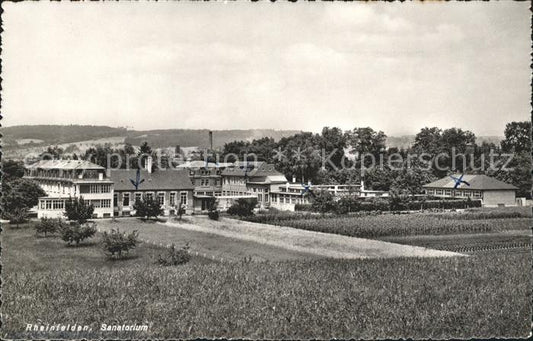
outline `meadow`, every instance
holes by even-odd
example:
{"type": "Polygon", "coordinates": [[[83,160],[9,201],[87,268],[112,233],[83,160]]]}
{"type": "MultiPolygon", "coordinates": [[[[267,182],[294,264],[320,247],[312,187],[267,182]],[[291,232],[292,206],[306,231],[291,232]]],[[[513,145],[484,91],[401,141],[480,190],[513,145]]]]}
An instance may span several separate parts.
{"type": "MultiPolygon", "coordinates": [[[[175,267],[155,266],[155,257],[165,249],[143,242],[127,260],[107,261],[95,239],[79,247],[68,247],[55,237],[37,238],[29,227],[16,229],[7,226],[2,233],[3,293],[1,338],[49,338],[211,338],[298,339],[362,338],[366,339],[403,338],[456,338],[525,337],[529,334],[532,309],[532,264],[530,251],[475,253],[468,257],[369,259],[350,260],[320,259],[254,262],[248,260],[221,262],[194,256],[190,263],[175,267]],[[36,323],[77,323],[92,326],[90,332],[25,332],[25,324],[36,323]],[[148,324],[148,332],[110,332],[98,331],[101,324],[148,324]]],[[[524,226],[513,222],[510,226],[499,227],[503,231],[477,233],[481,238],[507,233],[511,241],[525,234],[524,226]]],[[[451,233],[450,234],[390,236],[385,238],[407,239],[406,244],[418,239],[436,246],[442,238],[455,238],[451,233]]],[[[416,226],[419,215],[386,217],[398,223],[416,226]]],[[[474,243],[477,235],[469,232],[466,239],[474,243]]],[[[487,219],[464,220],[481,222],[487,219]]],[[[447,218],[439,220],[457,222],[447,218]]]]}

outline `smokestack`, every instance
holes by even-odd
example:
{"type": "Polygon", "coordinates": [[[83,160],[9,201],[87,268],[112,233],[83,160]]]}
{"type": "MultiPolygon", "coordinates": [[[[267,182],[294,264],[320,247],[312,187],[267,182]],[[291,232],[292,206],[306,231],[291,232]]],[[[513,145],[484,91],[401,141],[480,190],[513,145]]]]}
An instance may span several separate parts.
{"type": "Polygon", "coordinates": [[[152,156],[148,156],[146,159],[145,167],[148,173],[152,173],[152,160],[153,162],[152,156]]]}
{"type": "Polygon", "coordinates": [[[209,131],[209,141],[210,149],[212,152],[213,148],[213,132],[211,131],[209,131]]]}

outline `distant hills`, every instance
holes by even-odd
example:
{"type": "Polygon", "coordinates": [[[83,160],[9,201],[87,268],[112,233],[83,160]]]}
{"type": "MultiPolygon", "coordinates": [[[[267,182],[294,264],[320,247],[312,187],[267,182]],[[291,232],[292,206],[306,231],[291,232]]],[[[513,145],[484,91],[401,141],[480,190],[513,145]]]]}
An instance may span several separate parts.
{"type": "MultiPolygon", "coordinates": [[[[58,145],[64,149],[70,144],[76,145],[75,150],[82,150],[96,144],[110,143],[114,145],[128,143],[137,146],[146,140],[152,148],[169,147],[196,147],[205,148],[209,147],[209,129],[182,129],[148,130],[144,131],[130,130],[121,127],[117,128],[105,126],[81,125],[22,125],[0,128],[2,135],[2,145],[6,158],[14,154],[18,155],[43,149],[50,145],[58,145]]],[[[214,147],[221,147],[226,143],[238,140],[250,141],[265,137],[270,137],[276,140],[301,132],[294,130],[254,129],[245,130],[213,130],[213,141],[214,147]]]]}
{"type": "MultiPolygon", "coordinates": [[[[80,151],[93,145],[107,143],[117,146],[124,143],[128,143],[137,146],[146,140],[152,148],[169,147],[196,147],[205,148],[209,147],[209,129],[171,129],[139,131],[118,127],[87,125],[22,125],[20,126],[4,127],[0,128],[2,135],[2,145],[5,157],[13,155],[21,155],[28,152],[42,150],[50,145],[58,145],[65,148],[72,144],[73,149],[80,151]]],[[[238,140],[250,141],[265,137],[270,137],[276,140],[302,132],[295,130],[248,129],[244,130],[213,130],[213,143],[215,148],[221,147],[226,143],[238,140]]],[[[407,148],[414,143],[415,135],[407,135],[403,136],[387,136],[387,147],[407,148]]],[[[485,141],[498,144],[503,137],[495,136],[478,136],[475,142],[480,143],[485,141]]]]}

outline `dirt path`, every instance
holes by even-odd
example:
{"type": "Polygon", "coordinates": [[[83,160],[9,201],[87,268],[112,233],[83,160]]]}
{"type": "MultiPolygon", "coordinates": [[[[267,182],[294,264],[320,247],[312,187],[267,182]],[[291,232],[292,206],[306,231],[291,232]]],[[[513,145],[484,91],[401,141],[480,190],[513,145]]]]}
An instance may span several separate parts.
{"type": "Polygon", "coordinates": [[[458,253],[429,249],[422,247],[398,244],[381,241],[318,232],[308,231],[286,227],[254,223],[226,218],[222,218],[218,221],[210,220],[206,217],[194,216],[187,218],[187,222],[168,222],[164,224],[177,230],[186,230],[216,235],[221,237],[237,239],[242,241],[253,242],[263,245],[267,245],[295,252],[303,252],[325,257],[350,259],[369,258],[414,257],[438,257],[463,256],[458,253]]]}
{"type": "Polygon", "coordinates": [[[180,247],[188,243],[190,247],[190,252],[196,255],[202,256],[219,261],[239,261],[249,257],[255,261],[266,261],[305,260],[319,258],[319,255],[303,252],[299,252],[260,243],[234,238],[221,236],[216,234],[184,228],[178,228],[165,224],[153,222],[143,222],[135,218],[121,218],[113,222],[110,220],[98,220],[98,227],[99,231],[107,231],[118,228],[121,231],[129,232],[134,230],[138,230],[140,240],[152,244],[166,246],[173,244],[180,247]]]}

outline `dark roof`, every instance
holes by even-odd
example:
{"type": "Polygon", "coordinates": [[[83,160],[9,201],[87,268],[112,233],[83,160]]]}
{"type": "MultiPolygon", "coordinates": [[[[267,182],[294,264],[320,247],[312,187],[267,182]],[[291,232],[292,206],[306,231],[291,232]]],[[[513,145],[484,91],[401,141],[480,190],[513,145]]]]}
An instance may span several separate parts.
{"type": "MultiPolygon", "coordinates": [[[[462,179],[470,184],[470,187],[462,182],[457,188],[461,189],[484,190],[516,190],[517,187],[488,176],[486,175],[471,175],[465,174],[462,179]]],[[[455,185],[455,180],[448,176],[443,178],[423,186],[425,188],[438,188],[453,189],[455,185]]],[[[455,177],[459,179],[460,175],[453,175],[455,177]]]]}
{"type": "Polygon", "coordinates": [[[223,176],[235,176],[244,177],[246,172],[249,178],[257,177],[276,176],[284,175],[275,169],[274,165],[263,162],[247,162],[249,163],[241,162],[235,164],[235,166],[226,168],[222,173],[223,176]]]}
{"type": "MultiPolygon", "coordinates": [[[[138,191],[157,190],[192,190],[194,187],[189,177],[187,170],[175,170],[171,169],[165,170],[157,170],[151,173],[149,173],[144,169],[140,171],[140,179],[145,179],[138,187],[138,191]]],[[[114,184],[114,189],[120,191],[135,191],[135,188],[130,179],[136,181],[136,169],[130,170],[110,170],[110,178],[114,184]]]]}

